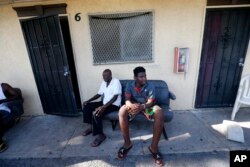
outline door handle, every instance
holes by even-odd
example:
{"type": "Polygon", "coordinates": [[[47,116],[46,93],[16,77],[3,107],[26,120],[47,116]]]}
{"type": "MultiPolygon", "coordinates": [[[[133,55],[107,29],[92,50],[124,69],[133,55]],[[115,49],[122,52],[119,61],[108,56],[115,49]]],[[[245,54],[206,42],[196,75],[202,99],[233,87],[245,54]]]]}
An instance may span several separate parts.
{"type": "Polygon", "coordinates": [[[241,67],[245,66],[244,65],[243,61],[245,60],[242,58],[240,58],[239,61],[238,65],[241,67]]]}
{"type": "Polygon", "coordinates": [[[70,74],[69,70],[68,72],[67,70],[65,73],[64,71],[64,76],[69,76],[70,74]]]}
{"type": "Polygon", "coordinates": [[[64,74],[63,74],[65,77],[70,75],[70,72],[67,66],[64,66],[64,74]]]}
{"type": "Polygon", "coordinates": [[[239,66],[242,67],[245,65],[243,63],[239,63],[239,66]]]}

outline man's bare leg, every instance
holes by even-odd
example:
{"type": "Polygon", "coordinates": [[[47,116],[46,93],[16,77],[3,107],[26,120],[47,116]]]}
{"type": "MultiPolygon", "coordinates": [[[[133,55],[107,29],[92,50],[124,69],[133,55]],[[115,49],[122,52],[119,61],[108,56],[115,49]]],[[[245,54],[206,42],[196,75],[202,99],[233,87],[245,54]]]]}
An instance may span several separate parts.
{"type": "Polygon", "coordinates": [[[129,148],[132,144],[131,139],[130,141],[129,130],[128,114],[128,112],[127,107],[124,105],[120,108],[119,113],[119,122],[122,135],[124,139],[124,143],[123,147],[125,148],[129,148]]]}
{"type": "Polygon", "coordinates": [[[153,137],[152,142],[150,146],[150,149],[154,152],[158,152],[158,143],[160,139],[162,132],[164,123],[163,112],[161,108],[157,108],[153,116],[154,118],[153,133],[153,137]]]}

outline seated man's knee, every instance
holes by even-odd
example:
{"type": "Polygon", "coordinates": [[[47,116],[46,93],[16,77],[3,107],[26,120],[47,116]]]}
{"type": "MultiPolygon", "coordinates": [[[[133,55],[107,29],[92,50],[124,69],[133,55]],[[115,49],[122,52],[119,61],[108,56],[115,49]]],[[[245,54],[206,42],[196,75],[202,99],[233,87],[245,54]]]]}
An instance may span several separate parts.
{"type": "Polygon", "coordinates": [[[127,109],[126,105],[124,105],[120,108],[119,113],[119,117],[127,117],[128,115],[127,109]]]}
{"type": "Polygon", "coordinates": [[[155,119],[163,120],[164,118],[163,110],[159,107],[158,106],[154,113],[155,117],[155,119]]]}

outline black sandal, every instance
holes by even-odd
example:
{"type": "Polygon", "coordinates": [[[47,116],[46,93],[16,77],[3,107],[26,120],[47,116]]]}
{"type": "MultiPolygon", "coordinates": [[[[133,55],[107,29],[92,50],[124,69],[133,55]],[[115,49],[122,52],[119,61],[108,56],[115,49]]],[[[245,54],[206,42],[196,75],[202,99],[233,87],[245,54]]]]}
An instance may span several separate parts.
{"type": "Polygon", "coordinates": [[[129,148],[121,147],[118,152],[118,159],[122,160],[123,159],[127,156],[127,154],[129,151],[133,146],[132,144],[129,148]]]}
{"type": "Polygon", "coordinates": [[[158,166],[163,166],[163,160],[162,156],[159,152],[155,152],[155,153],[151,150],[150,145],[148,148],[150,152],[151,153],[153,158],[154,158],[155,162],[158,166]]]}
{"type": "Polygon", "coordinates": [[[5,151],[8,147],[6,143],[2,142],[0,145],[0,153],[5,151]]]}

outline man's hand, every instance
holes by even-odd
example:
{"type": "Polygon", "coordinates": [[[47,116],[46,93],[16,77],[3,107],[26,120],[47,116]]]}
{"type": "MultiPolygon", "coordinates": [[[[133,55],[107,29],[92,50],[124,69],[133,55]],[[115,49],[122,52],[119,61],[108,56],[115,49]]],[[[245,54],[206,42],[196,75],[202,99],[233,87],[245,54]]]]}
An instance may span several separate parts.
{"type": "Polygon", "coordinates": [[[98,117],[100,117],[106,109],[106,107],[105,106],[101,106],[95,109],[95,115],[98,117]]]}
{"type": "Polygon", "coordinates": [[[143,106],[141,104],[137,103],[133,104],[132,103],[129,107],[128,105],[129,111],[128,110],[129,114],[134,115],[139,113],[143,110],[143,106]]]}

